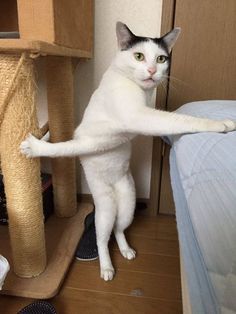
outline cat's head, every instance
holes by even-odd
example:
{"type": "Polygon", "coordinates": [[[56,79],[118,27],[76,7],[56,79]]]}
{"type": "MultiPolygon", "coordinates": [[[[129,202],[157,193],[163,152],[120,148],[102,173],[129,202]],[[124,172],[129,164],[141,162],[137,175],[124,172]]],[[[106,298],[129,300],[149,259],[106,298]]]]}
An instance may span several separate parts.
{"type": "Polygon", "coordinates": [[[176,28],[160,38],[141,37],[134,34],[131,31],[126,25],[120,22],[117,22],[116,29],[119,51],[115,59],[115,65],[128,77],[133,80],[144,89],[151,89],[156,87],[167,75],[170,63],[170,53],[180,33],[180,28],[176,28]]]}

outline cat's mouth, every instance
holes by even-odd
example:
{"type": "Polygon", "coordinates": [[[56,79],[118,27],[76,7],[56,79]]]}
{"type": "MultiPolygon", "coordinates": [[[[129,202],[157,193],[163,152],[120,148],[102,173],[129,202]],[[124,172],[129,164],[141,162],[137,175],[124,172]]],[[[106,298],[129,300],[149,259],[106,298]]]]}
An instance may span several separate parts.
{"type": "Polygon", "coordinates": [[[156,82],[153,78],[149,77],[149,78],[143,80],[144,82],[149,83],[156,83],[156,82]]]}

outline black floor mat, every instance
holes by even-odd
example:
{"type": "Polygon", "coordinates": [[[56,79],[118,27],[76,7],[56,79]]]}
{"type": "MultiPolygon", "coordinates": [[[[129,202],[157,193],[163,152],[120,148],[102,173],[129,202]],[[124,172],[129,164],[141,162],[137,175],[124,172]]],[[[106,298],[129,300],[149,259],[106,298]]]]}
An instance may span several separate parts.
{"type": "Polygon", "coordinates": [[[44,301],[36,301],[28,305],[18,312],[17,314],[57,314],[57,313],[53,305],[48,302],[44,301]]]}
{"type": "Polygon", "coordinates": [[[95,220],[95,213],[93,210],[93,212],[86,216],[84,224],[85,224],[85,229],[83,234],[79,242],[76,253],[76,259],[84,261],[89,261],[94,260],[98,258],[98,252],[96,239],[95,220]]]}

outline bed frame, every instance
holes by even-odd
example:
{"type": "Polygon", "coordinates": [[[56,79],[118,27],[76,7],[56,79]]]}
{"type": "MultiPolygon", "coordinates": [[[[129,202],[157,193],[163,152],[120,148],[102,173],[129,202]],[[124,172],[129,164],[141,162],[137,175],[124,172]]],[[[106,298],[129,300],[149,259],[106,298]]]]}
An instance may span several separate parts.
{"type": "Polygon", "coordinates": [[[183,260],[181,254],[180,255],[180,261],[181,275],[181,279],[182,295],[183,313],[184,314],[192,314],[190,299],[189,294],[187,282],[186,273],[184,267],[183,260]]]}

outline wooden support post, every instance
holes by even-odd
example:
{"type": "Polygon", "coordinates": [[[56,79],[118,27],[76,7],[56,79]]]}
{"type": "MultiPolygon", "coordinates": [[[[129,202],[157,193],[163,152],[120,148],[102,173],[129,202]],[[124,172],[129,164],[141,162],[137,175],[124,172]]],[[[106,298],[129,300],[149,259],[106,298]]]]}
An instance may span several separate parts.
{"type": "MultiPolygon", "coordinates": [[[[48,103],[49,119],[50,141],[53,142],[60,142],[69,140],[72,138],[74,129],[74,91],[73,68],[71,57],[61,57],[47,56],[47,91],[48,103]]],[[[54,197],[54,202],[56,215],[60,217],[69,217],[74,215],[77,211],[76,188],[76,167],[75,158],[56,158],[52,160],[53,181],[54,197]]]]}

